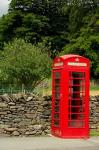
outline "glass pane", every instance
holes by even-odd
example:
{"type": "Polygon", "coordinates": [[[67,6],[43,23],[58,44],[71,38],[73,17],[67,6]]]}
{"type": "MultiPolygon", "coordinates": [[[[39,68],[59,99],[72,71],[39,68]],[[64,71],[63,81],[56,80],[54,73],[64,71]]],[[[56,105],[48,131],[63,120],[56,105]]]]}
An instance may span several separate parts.
{"type": "Polygon", "coordinates": [[[55,126],[59,126],[59,120],[54,120],[54,124],[55,126]]]}
{"type": "Polygon", "coordinates": [[[54,114],[54,119],[59,119],[59,114],[54,114]]]}
{"type": "Polygon", "coordinates": [[[82,107],[82,102],[83,104],[82,100],[72,100],[71,102],[71,106],[78,106],[82,107]]]}
{"type": "Polygon", "coordinates": [[[60,72],[55,72],[55,78],[58,79],[60,78],[60,72]]]}
{"type": "Polygon", "coordinates": [[[55,112],[59,112],[59,106],[55,106],[55,112]]]}
{"type": "Polygon", "coordinates": [[[72,113],[74,114],[69,114],[68,116],[70,121],[71,120],[76,120],[74,121],[78,120],[82,120],[86,117],[85,116],[84,114],[76,113],[72,113]]]}
{"type": "Polygon", "coordinates": [[[55,94],[55,98],[60,98],[60,94],[58,92],[56,93],[55,94]]]}
{"type": "Polygon", "coordinates": [[[58,84],[59,86],[60,82],[60,79],[55,79],[55,84],[57,85],[58,84]]]}
{"type": "Polygon", "coordinates": [[[79,117],[79,119],[83,120],[84,118],[85,120],[85,115],[84,114],[80,114],[79,117]]]}
{"type": "Polygon", "coordinates": [[[71,121],[68,123],[69,127],[74,127],[78,128],[86,126],[84,125],[86,124],[82,121],[71,121]]]}
{"type": "Polygon", "coordinates": [[[77,78],[84,78],[85,77],[85,73],[79,72],[72,72],[72,77],[77,78]]]}
{"type": "Polygon", "coordinates": [[[84,108],[82,106],[78,107],[74,106],[76,107],[71,107],[71,111],[75,113],[80,113],[84,112],[84,108]]]}
{"type": "Polygon", "coordinates": [[[77,120],[78,118],[78,114],[71,114],[71,119],[73,120],[77,120]]]}
{"type": "Polygon", "coordinates": [[[55,105],[59,105],[59,99],[56,99],[55,101],[55,105]]]}
{"type": "Polygon", "coordinates": [[[55,86],[55,91],[59,91],[60,90],[60,86],[58,85],[55,86]]]}

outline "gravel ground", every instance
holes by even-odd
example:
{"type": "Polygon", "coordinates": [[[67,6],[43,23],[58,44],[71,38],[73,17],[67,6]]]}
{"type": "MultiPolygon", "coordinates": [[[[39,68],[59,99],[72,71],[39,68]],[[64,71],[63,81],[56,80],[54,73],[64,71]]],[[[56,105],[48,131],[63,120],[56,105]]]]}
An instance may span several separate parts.
{"type": "Polygon", "coordinates": [[[99,150],[99,137],[90,137],[92,138],[85,140],[87,139],[63,139],[52,137],[30,137],[32,138],[26,137],[28,138],[22,137],[24,138],[19,137],[15,138],[17,137],[9,138],[11,137],[1,137],[0,140],[0,150],[99,150]]]}
{"type": "Polygon", "coordinates": [[[99,95],[99,91],[98,90],[96,91],[90,91],[90,95],[93,96],[99,95]]]}

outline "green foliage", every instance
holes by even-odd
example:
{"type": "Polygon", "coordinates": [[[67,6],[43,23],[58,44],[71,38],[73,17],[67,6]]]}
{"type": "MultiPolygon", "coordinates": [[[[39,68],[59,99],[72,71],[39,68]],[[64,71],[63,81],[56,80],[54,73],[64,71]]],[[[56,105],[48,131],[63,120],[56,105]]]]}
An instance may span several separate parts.
{"type": "Polygon", "coordinates": [[[13,12],[12,14],[12,12],[7,15],[3,17],[2,18],[0,22],[0,45],[1,49],[2,47],[4,43],[4,42],[8,42],[9,41],[14,39],[12,38],[23,38],[27,41],[33,43],[38,43],[42,38],[42,36],[47,35],[47,31],[49,27],[48,23],[48,19],[44,16],[38,16],[34,14],[29,13],[27,14],[23,14],[19,12],[21,11],[13,12]]]}
{"type": "MultiPolygon", "coordinates": [[[[30,87],[35,88],[43,79],[48,77],[50,74],[50,69],[51,61],[47,54],[43,53],[44,52],[44,48],[42,53],[42,49],[29,43],[27,43],[23,40],[19,39],[15,39],[14,41],[8,44],[5,44],[4,49],[2,56],[2,60],[0,64],[1,77],[2,79],[2,76],[6,78],[6,82],[7,81],[11,83],[17,83],[20,85],[24,84],[26,88],[27,87],[30,87]]],[[[44,47],[43,44],[41,47],[45,48],[44,47]]]]}
{"type": "MultiPolygon", "coordinates": [[[[71,33],[69,40],[70,38],[70,43],[66,45],[63,49],[63,52],[60,54],[66,54],[71,53],[78,54],[85,57],[89,58],[91,62],[91,77],[94,78],[99,78],[99,36],[98,31],[99,33],[99,27],[98,22],[99,18],[98,7],[97,9],[95,8],[89,8],[92,9],[89,14],[87,11],[88,15],[83,16],[82,21],[83,24],[82,25],[79,29],[77,26],[78,30],[78,33],[76,29],[76,27],[74,30],[70,30],[72,31],[72,35],[71,33]]],[[[79,25],[78,23],[74,24],[75,25],[79,25]]],[[[94,6],[96,3],[92,6],[94,7],[94,6]]]]}
{"type": "Polygon", "coordinates": [[[72,55],[72,53],[81,55],[82,56],[89,58],[91,62],[91,77],[96,78],[98,78],[99,76],[99,38],[98,34],[90,36],[89,37],[86,35],[87,36],[83,35],[85,36],[80,36],[76,39],[71,40],[71,43],[67,45],[67,46],[63,48],[63,50],[62,54],[67,54],[71,53],[72,55]]]}
{"type": "MultiPolygon", "coordinates": [[[[54,50],[57,46],[59,50],[60,49],[62,44],[57,45],[57,43],[58,42],[54,42],[54,38],[56,41],[56,37],[61,36],[66,38],[68,30],[69,10],[69,8],[66,0],[61,0],[63,1],[58,0],[52,1],[54,0],[35,0],[31,1],[23,0],[12,0],[10,4],[9,11],[8,15],[5,16],[1,19],[0,30],[3,30],[0,33],[2,37],[0,41],[0,45],[2,49],[4,42],[7,42],[17,37],[18,38],[22,38],[29,42],[33,43],[31,44],[36,44],[39,42],[43,41],[44,37],[49,37],[50,40],[48,41],[52,42],[52,48],[50,49],[54,49],[51,52],[53,53],[54,50]],[[8,27],[9,21],[10,19],[10,24],[9,29],[10,30],[6,30],[7,25],[8,27]],[[53,48],[53,43],[56,43],[55,45],[53,48]],[[15,24],[14,26],[13,24],[13,19],[15,24]],[[5,27],[4,25],[5,23],[6,25],[5,27]],[[8,20],[6,19],[9,18],[8,20]],[[19,21],[18,19],[19,17],[19,21]],[[3,28],[2,27],[3,24],[3,28]]],[[[58,39],[59,43],[61,43],[61,40],[58,39]]],[[[64,41],[66,40],[64,39],[63,39],[64,41]]]]}
{"type": "Polygon", "coordinates": [[[2,48],[4,44],[4,42],[8,42],[9,41],[14,37],[15,33],[14,32],[16,27],[19,27],[22,21],[22,17],[20,13],[21,12],[14,12],[16,13],[11,13],[4,16],[0,19],[0,48],[2,48]]]}
{"type": "Polygon", "coordinates": [[[90,84],[90,90],[93,91],[99,91],[99,86],[97,81],[95,82],[98,84],[94,85],[90,84]]]}
{"type": "Polygon", "coordinates": [[[16,37],[20,37],[25,39],[27,41],[33,43],[37,43],[41,40],[44,35],[47,35],[47,31],[49,27],[48,23],[48,19],[44,16],[38,16],[31,13],[28,13],[28,14],[24,16],[22,21],[22,25],[23,26],[16,28],[15,33],[16,37]]]}
{"type": "Polygon", "coordinates": [[[90,132],[90,136],[96,136],[94,137],[99,136],[99,132],[94,130],[91,130],[90,132]]]}
{"type": "MultiPolygon", "coordinates": [[[[38,43],[40,43],[39,45],[39,49],[43,49],[42,46],[42,42],[46,46],[47,46],[46,50],[51,58],[53,58],[60,53],[62,49],[64,49],[63,50],[62,54],[75,53],[87,57],[91,60],[91,76],[94,78],[98,78],[99,74],[99,34],[98,36],[99,30],[99,1],[97,0],[82,0],[84,1],[78,0],[29,0],[31,1],[25,0],[11,0],[9,7],[9,9],[8,14],[0,18],[0,49],[2,49],[3,51],[4,43],[12,42],[14,38],[19,38],[24,39],[27,43],[31,43],[37,47],[38,43]],[[41,44],[41,48],[40,47],[41,44]]],[[[20,52],[17,49],[18,53],[20,52]]]]}

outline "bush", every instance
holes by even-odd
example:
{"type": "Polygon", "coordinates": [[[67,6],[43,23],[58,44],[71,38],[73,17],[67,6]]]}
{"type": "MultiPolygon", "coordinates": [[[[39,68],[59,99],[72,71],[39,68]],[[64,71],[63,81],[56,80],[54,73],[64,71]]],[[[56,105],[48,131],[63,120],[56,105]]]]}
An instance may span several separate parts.
{"type": "Polygon", "coordinates": [[[37,46],[31,45],[33,44],[28,43],[21,39],[13,39],[15,40],[9,43],[10,44],[5,44],[4,49],[4,50],[2,53],[2,55],[0,65],[0,76],[2,81],[9,83],[9,82],[13,84],[14,83],[21,85],[22,83],[25,87],[29,87],[27,86],[34,88],[44,79],[50,75],[50,71],[51,69],[50,64],[51,66],[51,61],[47,54],[45,53],[44,48],[41,44],[41,48],[37,46]],[[42,50],[42,46],[43,48],[43,53],[42,50]]]}

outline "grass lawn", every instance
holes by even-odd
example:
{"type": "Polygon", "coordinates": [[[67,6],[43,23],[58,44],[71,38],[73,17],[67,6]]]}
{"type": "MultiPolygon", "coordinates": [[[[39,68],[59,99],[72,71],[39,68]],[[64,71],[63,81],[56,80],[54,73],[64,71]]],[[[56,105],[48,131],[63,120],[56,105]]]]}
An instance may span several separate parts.
{"type": "Polygon", "coordinates": [[[90,136],[99,136],[99,132],[97,131],[91,130],[90,132],[90,136]]]}
{"type": "Polygon", "coordinates": [[[93,85],[91,82],[90,87],[90,95],[93,96],[99,95],[99,85],[95,85],[97,84],[93,85]]]}
{"type": "Polygon", "coordinates": [[[95,86],[91,85],[90,88],[91,91],[98,91],[99,89],[99,85],[93,85],[95,86]]]}

